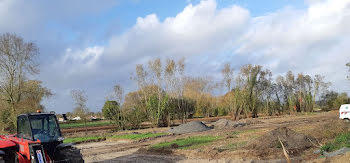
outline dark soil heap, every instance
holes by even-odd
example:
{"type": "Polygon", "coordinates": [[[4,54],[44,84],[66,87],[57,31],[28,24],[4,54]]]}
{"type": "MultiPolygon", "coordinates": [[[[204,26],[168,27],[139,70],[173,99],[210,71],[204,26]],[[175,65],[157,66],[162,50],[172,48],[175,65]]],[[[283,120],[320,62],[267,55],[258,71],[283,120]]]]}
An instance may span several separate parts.
{"type": "Polygon", "coordinates": [[[168,131],[169,133],[178,134],[188,133],[204,131],[210,130],[212,128],[210,128],[201,122],[199,121],[193,121],[188,123],[187,123],[179,125],[179,126],[172,128],[168,131]]]}
{"type": "Polygon", "coordinates": [[[286,127],[279,127],[263,135],[256,140],[251,143],[247,145],[247,148],[251,150],[256,150],[257,154],[261,156],[262,155],[268,155],[271,150],[277,150],[282,151],[282,147],[279,141],[279,138],[290,155],[295,156],[302,153],[304,151],[314,146],[313,143],[316,142],[314,138],[305,135],[300,133],[298,133],[286,127]]]}

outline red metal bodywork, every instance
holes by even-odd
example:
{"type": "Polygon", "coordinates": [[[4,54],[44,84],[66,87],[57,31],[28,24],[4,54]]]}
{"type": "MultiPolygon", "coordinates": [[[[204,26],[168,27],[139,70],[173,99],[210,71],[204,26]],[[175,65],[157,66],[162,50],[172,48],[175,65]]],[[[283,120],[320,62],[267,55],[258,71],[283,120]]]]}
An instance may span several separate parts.
{"type": "MultiPolygon", "coordinates": [[[[13,147],[17,145],[18,145],[18,151],[16,151],[16,155],[17,153],[19,163],[29,163],[31,162],[30,149],[30,145],[33,144],[41,144],[40,140],[34,141],[28,140],[21,138],[19,138],[13,135],[6,136],[2,135],[0,135],[0,149],[3,149],[13,147]]],[[[45,152],[46,159],[49,163],[51,160],[47,154],[46,150],[45,152]]]]}
{"type": "Polygon", "coordinates": [[[2,139],[0,135],[0,149],[13,147],[17,145],[16,144],[10,140],[2,139]]]}
{"type": "Polygon", "coordinates": [[[27,159],[19,153],[17,152],[16,151],[18,162],[21,163],[31,163],[31,159],[27,159]]]}

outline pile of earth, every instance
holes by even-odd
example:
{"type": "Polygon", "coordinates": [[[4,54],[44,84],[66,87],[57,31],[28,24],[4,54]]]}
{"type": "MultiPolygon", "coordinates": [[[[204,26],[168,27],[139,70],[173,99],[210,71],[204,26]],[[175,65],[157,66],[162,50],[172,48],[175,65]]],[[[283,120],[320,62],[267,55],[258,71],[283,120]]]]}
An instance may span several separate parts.
{"type": "Polygon", "coordinates": [[[254,150],[257,155],[260,156],[268,156],[268,155],[273,153],[277,153],[283,156],[282,153],[282,146],[279,140],[283,143],[283,145],[289,153],[290,156],[298,156],[304,151],[314,146],[314,142],[316,142],[315,138],[299,133],[296,132],[286,127],[279,127],[263,135],[247,145],[246,148],[250,150],[254,150]]]}
{"type": "Polygon", "coordinates": [[[225,119],[221,119],[217,121],[213,123],[212,122],[212,126],[216,129],[220,129],[233,128],[242,127],[247,125],[247,123],[243,122],[236,122],[229,120],[225,119]]]}
{"type": "Polygon", "coordinates": [[[246,123],[247,125],[260,124],[265,123],[261,121],[260,121],[257,119],[247,118],[249,119],[242,119],[237,122],[246,123]]]}
{"type": "Polygon", "coordinates": [[[182,124],[176,127],[170,128],[168,132],[174,134],[180,134],[196,132],[206,131],[212,129],[210,128],[201,122],[199,121],[193,121],[188,123],[182,124]]]}

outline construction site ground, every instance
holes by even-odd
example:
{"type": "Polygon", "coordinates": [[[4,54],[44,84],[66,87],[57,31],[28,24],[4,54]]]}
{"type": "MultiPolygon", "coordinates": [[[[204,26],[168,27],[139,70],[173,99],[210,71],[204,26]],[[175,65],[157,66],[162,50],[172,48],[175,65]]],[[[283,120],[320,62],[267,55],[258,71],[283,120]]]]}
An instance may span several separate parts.
{"type": "MultiPolygon", "coordinates": [[[[339,119],[337,111],[327,112],[267,117],[255,118],[252,124],[237,128],[215,129],[202,132],[198,132],[178,135],[171,134],[154,138],[134,140],[109,139],[102,141],[77,144],[76,147],[80,149],[86,162],[164,162],[168,163],[177,162],[186,162],[190,163],[207,162],[286,162],[282,148],[275,150],[261,149],[253,150],[246,147],[256,140],[265,140],[260,137],[279,127],[287,127],[297,132],[315,138],[310,140],[313,145],[312,147],[295,155],[290,155],[292,162],[350,162],[350,154],[341,155],[330,158],[324,157],[314,151],[320,148],[320,146],[333,139],[339,132],[344,132],[350,124],[339,119]],[[215,141],[196,148],[185,149],[171,148],[156,150],[152,150],[151,146],[158,143],[167,142],[181,138],[203,135],[217,136],[222,138],[215,141]]],[[[152,128],[117,132],[117,134],[140,133],[145,133],[149,132],[156,133],[162,133],[166,132],[170,129],[165,127],[163,128],[152,128]]],[[[75,136],[91,135],[102,134],[109,131],[89,131],[76,133],[75,136]]],[[[209,127],[212,122],[205,122],[209,127]]]]}

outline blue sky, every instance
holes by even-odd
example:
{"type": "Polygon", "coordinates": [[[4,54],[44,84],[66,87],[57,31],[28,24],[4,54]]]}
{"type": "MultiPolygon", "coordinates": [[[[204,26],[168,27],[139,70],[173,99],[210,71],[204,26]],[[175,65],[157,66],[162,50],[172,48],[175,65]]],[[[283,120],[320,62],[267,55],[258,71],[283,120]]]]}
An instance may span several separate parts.
{"type": "Polygon", "coordinates": [[[41,72],[36,78],[43,81],[45,86],[51,89],[55,95],[43,102],[47,109],[61,113],[73,110],[72,100],[69,94],[71,89],[84,89],[88,96],[88,107],[93,111],[100,111],[106,96],[111,91],[114,84],[119,83],[128,91],[134,91],[137,87],[129,78],[136,64],[145,63],[150,57],[175,58],[186,57],[189,74],[211,76],[220,81],[219,71],[224,63],[229,62],[237,69],[244,64],[259,64],[271,70],[276,75],[282,75],[289,70],[299,73],[318,74],[324,75],[333,83],[332,89],[349,92],[348,86],[349,82],[344,77],[346,72],[345,63],[350,60],[350,55],[345,52],[350,50],[349,44],[350,12],[350,0],[201,0],[77,0],[73,1],[67,0],[48,1],[44,0],[0,0],[0,33],[10,32],[20,35],[26,40],[36,42],[40,48],[39,60],[41,72]]]}

